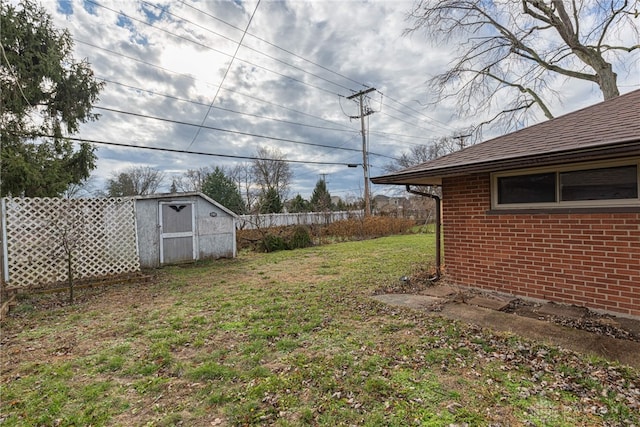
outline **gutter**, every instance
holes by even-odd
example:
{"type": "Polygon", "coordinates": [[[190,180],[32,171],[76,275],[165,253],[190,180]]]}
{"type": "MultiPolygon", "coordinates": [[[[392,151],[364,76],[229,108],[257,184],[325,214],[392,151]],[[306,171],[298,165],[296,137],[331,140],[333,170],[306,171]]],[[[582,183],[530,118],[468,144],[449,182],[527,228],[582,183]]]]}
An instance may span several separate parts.
{"type": "Polygon", "coordinates": [[[406,185],[406,191],[412,194],[418,195],[431,198],[436,201],[436,218],[435,225],[436,241],[435,245],[436,257],[436,272],[434,276],[428,279],[430,282],[434,283],[440,280],[441,276],[441,206],[441,198],[437,195],[426,193],[411,189],[410,185],[406,185]]]}

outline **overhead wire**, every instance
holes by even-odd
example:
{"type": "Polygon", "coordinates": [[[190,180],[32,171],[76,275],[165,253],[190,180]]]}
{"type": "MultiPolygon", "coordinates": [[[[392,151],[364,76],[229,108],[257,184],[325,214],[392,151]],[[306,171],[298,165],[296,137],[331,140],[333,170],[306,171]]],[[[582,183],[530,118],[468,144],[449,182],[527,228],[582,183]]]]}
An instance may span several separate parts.
{"type": "MultiPolygon", "coordinates": [[[[312,164],[349,166],[349,163],[337,162],[321,162],[302,160],[292,160],[288,159],[284,160],[280,159],[274,159],[252,156],[244,156],[224,154],[177,149],[149,146],[126,144],[117,142],[97,140],[85,138],[67,137],[63,138],[70,141],[119,147],[132,148],[174,153],[200,155],[227,158],[246,160],[267,160],[271,161],[276,160],[289,163],[312,164]]],[[[55,135],[40,133],[30,136],[35,136],[43,138],[55,138],[55,135]]]]}
{"type": "MultiPolygon", "coordinates": [[[[246,34],[268,45],[313,65],[331,73],[341,77],[351,82],[368,88],[369,85],[357,81],[347,76],[329,68],[301,56],[289,50],[288,50],[254,34],[249,32],[246,34]]],[[[242,31],[242,29],[216,16],[195,7],[195,6],[188,4],[183,0],[179,1],[184,5],[202,14],[220,22],[228,26],[237,30],[242,31]]]]}
{"type": "Polygon", "coordinates": [[[258,1],[240,40],[237,44],[236,50],[235,51],[218,87],[206,113],[191,142],[187,148],[190,148],[196,140],[203,126],[211,111],[212,107],[216,100],[221,89],[234,61],[241,46],[248,29],[258,9],[261,0],[258,1]]]}
{"type": "MultiPolygon", "coordinates": [[[[250,50],[266,57],[289,67],[296,69],[304,73],[346,90],[351,90],[350,88],[335,82],[317,74],[308,71],[300,67],[273,56],[259,49],[258,49],[245,44],[241,46],[245,49],[250,50]]],[[[190,20],[166,10],[166,14],[177,18],[183,21],[226,40],[234,43],[238,43],[238,41],[194,22],[190,20]]],[[[221,21],[233,28],[243,32],[243,37],[251,34],[244,30],[231,24],[221,21]]],[[[160,9],[163,9],[158,5],[152,4],[144,0],[139,0],[144,4],[160,9]]],[[[255,36],[253,36],[275,47],[277,46],[255,36]]],[[[307,60],[309,62],[315,65],[319,65],[312,62],[307,60]]],[[[332,71],[325,67],[321,67],[327,70],[332,71]]],[[[292,54],[300,58],[305,59],[297,55],[292,54]]],[[[334,72],[342,77],[342,75],[334,72]]],[[[205,14],[207,12],[200,12],[205,14]]]]}
{"type": "MultiPolygon", "coordinates": [[[[150,66],[156,67],[165,71],[175,73],[174,71],[165,68],[139,59],[131,56],[127,55],[105,48],[96,45],[82,40],[75,40],[78,42],[94,48],[100,49],[113,54],[119,55],[126,58],[143,63],[150,66]]],[[[155,28],[186,40],[200,45],[209,48],[209,47],[200,43],[184,37],[175,34],[138,19],[114,10],[105,6],[103,6],[90,0],[87,0],[88,2],[93,3],[99,6],[111,11],[122,15],[126,17],[151,26],[155,28]]],[[[338,94],[308,83],[299,80],[294,78],[272,70],[267,69],[256,64],[249,62],[249,64],[256,66],[275,73],[283,77],[288,78],[301,83],[329,93],[333,95],[337,95],[339,100],[343,95],[338,94]]],[[[431,131],[431,130],[418,126],[405,120],[403,120],[388,114],[385,114],[389,117],[395,120],[398,120],[423,130],[431,131]]],[[[396,136],[405,137],[428,139],[430,138],[411,136],[407,135],[395,134],[396,136]]],[[[407,114],[400,110],[386,104],[390,108],[395,110],[403,114],[407,114]]],[[[401,105],[405,105],[398,101],[388,96],[386,97],[391,100],[400,104],[401,105]]],[[[228,25],[236,29],[241,30],[237,27],[233,25],[221,20],[223,22],[228,25]]],[[[187,77],[194,78],[190,75],[181,73],[176,73],[187,77]]],[[[318,117],[308,114],[293,110],[293,111],[313,117],[318,117]]],[[[270,102],[254,97],[252,98],[258,100],[261,102],[270,102]]],[[[217,18],[205,12],[199,11],[210,17],[217,18]]],[[[274,103],[270,104],[278,106],[281,108],[288,108],[274,103]]],[[[244,96],[252,96],[236,91],[235,92],[240,94],[244,96]]],[[[216,49],[211,48],[217,52],[229,55],[216,49]]],[[[251,35],[263,41],[267,42],[267,41],[256,36],[251,35]]],[[[320,64],[316,64],[312,61],[307,60],[307,62],[313,63],[315,66],[320,64]]],[[[306,59],[298,55],[290,53],[302,59],[306,59]]],[[[334,72],[334,73],[346,78],[349,78],[338,73],[334,72]]],[[[228,90],[234,92],[232,89],[222,88],[224,90],[228,90]]],[[[277,45],[270,43],[269,44],[279,48],[277,45]]],[[[381,134],[380,132],[374,131],[375,134],[381,134]]],[[[326,67],[322,67],[330,71],[332,71],[326,67]]],[[[285,49],[281,49],[284,51],[289,52],[285,49]]],[[[220,90],[220,86],[218,86],[218,90],[220,90]]],[[[423,114],[415,110],[413,110],[421,114],[423,114]]],[[[143,3],[148,4],[148,1],[143,3]]],[[[430,118],[429,117],[425,115],[426,118],[430,118]]],[[[416,118],[410,115],[408,116],[416,118]]],[[[350,131],[354,131],[351,128],[350,131]]],[[[335,123],[330,121],[329,121],[331,123],[335,123]]]]}
{"type": "MultiPolygon", "coordinates": [[[[181,73],[144,60],[121,53],[107,48],[101,47],[86,41],[79,39],[74,40],[81,44],[113,54],[160,70],[173,74],[188,78],[194,81],[203,81],[196,78],[191,74],[181,73]]],[[[355,130],[346,125],[304,112],[272,102],[234,89],[222,87],[222,90],[237,94],[254,100],[260,102],[302,115],[327,122],[351,130],[355,130]]],[[[125,86],[127,85],[104,78],[99,79],[125,86]]],[[[205,82],[208,84],[214,86],[218,86],[210,82],[205,82]]],[[[148,91],[147,89],[137,88],[138,90],[148,91]]],[[[164,95],[160,94],[160,95],[170,97],[170,95],[164,95]]]]}
{"type": "MultiPolygon", "coordinates": [[[[181,1],[182,4],[202,14],[220,22],[243,33],[242,38],[238,45],[239,49],[245,36],[248,35],[298,58],[328,71],[341,77],[365,87],[369,86],[307,59],[255,35],[248,32],[248,26],[244,30],[217,17],[193,6],[181,1]]],[[[251,50],[283,64],[342,88],[354,92],[353,90],[345,86],[332,81],[274,57],[258,49],[245,45],[241,47],[251,50]]],[[[445,130],[451,131],[456,129],[443,122],[439,121],[408,105],[399,101],[396,99],[377,90],[381,97],[380,104],[382,105],[382,97],[385,97],[394,102],[420,115],[429,120],[439,124],[437,126],[445,130]]],[[[185,37],[181,36],[120,12],[121,15],[175,36],[210,49],[228,56],[232,56],[231,55],[185,37]]],[[[167,14],[178,18],[190,24],[230,41],[236,42],[235,40],[200,25],[183,17],[177,15],[167,10],[162,10],[167,14]]],[[[342,95],[327,90],[292,77],[281,74],[277,72],[245,60],[239,59],[241,61],[277,74],[283,77],[291,79],[298,82],[342,97],[342,95]]],[[[418,118],[387,104],[383,104],[395,111],[404,114],[422,121],[423,119],[418,118]]],[[[118,13],[114,10],[100,5],[92,0],[86,0],[113,12],[118,13]]],[[[160,6],[141,0],[140,2],[156,8],[160,6]]],[[[233,58],[238,53],[236,48],[233,58]]],[[[253,14],[249,21],[249,25],[253,18],[253,14]]],[[[428,130],[422,127],[416,126],[421,129],[428,130]]],[[[389,115],[389,117],[396,119],[394,116],[389,115]]]]}
{"type": "MultiPolygon", "coordinates": [[[[252,133],[210,126],[204,126],[192,123],[171,119],[126,111],[107,107],[95,106],[95,109],[133,116],[147,119],[151,119],[170,123],[195,127],[199,126],[205,129],[213,130],[221,132],[253,137],[303,145],[314,146],[338,150],[352,151],[359,152],[360,150],[351,148],[341,147],[302,141],[252,133]]],[[[395,160],[396,158],[382,154],[376,153],[370,153],[370,154],[395,160]]]]}
{"type": "MultiPolygon", "coordinates": [[[[332,131],[352,133],[359,133],[359,131],[355,129],[342,129],[303,123],[286,120],[252,113],[244,112],[223,107],[217,106],[212,106],[212,109],[224,111],[240,115],[252,117],[292,125],[332,131]]],[[[102,81],[138,91],[144,92],[152,95],[164,97],[178,101],[201,106],[208,106],[210,103],[201,102],[154,91],[123,83],[112,80],[99,76],[94,76],[98,79],[102,81]]],[[[318,116],[310,116],[317,119],[326,120],[318,116]]],[[[301,114],[307,114],[302,112],[297,112],[301,114]]],[[[287,108],[283,106],[279,106],[282,108],[287,108]]],[[[403,135],[409,137],[411,136],[403,135]]]]}
{"type": "MultiPolygon", "coordinates": [[[[184,36],[179,35],[168,30],[159,27],[145,21],[115,10],[91,0],[84,0],[87,2],[95,5],[132,20],[148,26],[177,38],[181,39],[217,53],[226,56],[231,57],[232,55],[223,51],[184,36]]],[[[342,96],[342,95],[338,93],[287,75],[241,58],[237,58],[238,61],[269,72],[279,76],[313,88],[333,95],[342,96]]]]}
{"type": "MultiPolygon", "coordinates": [[[[279,49],[305,61],[326,70],[358,84],[368,87],[367,85],[356,81],[348,77],[334,71],[330,69],[300,56],[294,53],[280,47],[268,41],[246,31],[245,33],[250,36],[262,41],[267,44],[279,49]]],[[[268,71],[276,73],[276,74],[286,78],[292,79],[301,83],[324,91],[330,93],[334,95],[338,95],[340,100],[341,94],[336,94],[323,88],[321,88],[282,74],[250,62],[242,60],[245,62],[249,63],[249,64],[268,71]]],[[[117,13],[135,21],[140,22],[155,28],[161,31],[166,32],[175,36],[194,43],[199,43],[195,41],[181,36],[180,36],[158,27],[147,23],[143,21],[136,18],[131,17],[127,15],[105,7],[106,9],[113,11],[111,12],[117,13]]],[[[392,135],[398,136],[404,138],[429,139],[425,137],[420,137],[409,135],[396,134],[385,132],[371,131],[371,133],[383,135],[387,136],[392,135]]],[[[182,4],[213,18],[225,23],[233,28],[243,31],[243,30],[216,17],[200,10],[192,6],[182,2],[182,4]]],[[[281,108],[288,108],[277,104],[244,94],[238,91],[230,90],[230,91],[246,96],[248,96],[261,102],[266,102],[281,108]]],[[[420,129],[431,131],[431,130],[421,127],[398,118],[387,114],[386,115],[394,120],[398,120],[416,127],[420,129]]],[[[112,51],[85,42],[85,44],[98,48],[103,49],[112,53],[121,55],[126,57],[128,56],[112,51]]],[[[423,114],[407,106],[392,98],[387,96],[390,100],[406,107],[421,114],[423,114]]],[[[311,115],[310,114],[290,109],[289,110],[312,117],[316,118],[320,118],[319,117],[311,115]]],[[[127,57],[134,60],[139,61],[148,65],[153,66],[157,66],[155,65],[132,57],[127,57]]],[[[304,72],[307,72],[292,64],[288,64],[283,61],[279,61],[286,65],[291,66],[304,72]]],[[[217,52],[230,56],[230,55],[212,48],[210,46],[202,45],[208,48],[212,49],[217,52]]],[[[403,114],[405,114],[411,117],[416,118],[408,114],[407,113],[397,109],[395,110],[403,114]]],[[[103,6],[90,0],[86,0],[90,3],[93,3],[101,7],[105,6],[103,6]]],[[[313,126],[309,125],[300,124],[293,122],[288,122],[291,124],[295,124],[305,126],[313,126]]],[[[348,132],[358,132],[355,130],[347,127],[348,132]]],[[[228,90],[230,89],[222,88],[219,84],[218,90],[228,90]]],[[[251,48],[249,49],[254,50],[259,53],[264,53],[256,49],[251,48]]],[[[333,124],[335,123],[322,118],[321,119],[333,124]]],[[[271,56],[264,54],[272,59],[279,60],[271,56]]],[[[306,73],[313,76],[320,77],[312,73],[306,73]]],[[[172,71],[161,67],[158,68],[168,71],[172,71]]],[[[385,105],[392,109],[394,108],[385,103],[385,105]]],[[[393,157],[387,156],[382,156],[388,158],[395,159],[393,157]]],[[[238,45],[238,49],[240,48],[242,40],[238,45]]],[[[337,84],[325,79],[324,80],[330,82],[328,83],[337,84]]],[[[338,84],[338,86],[345,88],[347,87],[338,84]]],[[[370,153],[373,155],[381,155],[376,153],[370,153]]],[[[424,115],[431,120],[436,120],[424,115]]],[[[243,113],[237,112],[240,114],[251,114],[247,113],[243,113]]],[[[296,143],[305,143],[303,142],[299,141],[296,143]]],[[[335,149],[339,149],[341,148],[331,147],[335,149]]],[[[247,47],[245,44],[241,47],[247,47]]],[[[148,2],[144,2],[142,3],[149,4],[148,2]]],[[[188,125],[194,126],[192,123],[188,125]]],[[[277,118],[272,120],[278,120],[277,118]]],[[[190,143],[189,147],[192,145],[190,143]]],[[[236,51],[237,54],[237,48],[236,51]]]]}
{"type": "MultiPolygon", "coordinates": [[[[438,123],[445,127],[447,129],[456,131],[454,130],[456,129],[452,127],[446,123],[445,123],[427,115],[420,111],[415,109],[412,107],[393,98],[385,94],[384,96],[388,99],[408,109],[421,115],[427,119],[434,122],[438,123]]],[[[384,104],[388,106],[390,105],[386,104],[384,104]]],[[[389,107],[392,108],[393,110],[393,107],[389,107]]],[[[398,111],[400,110],[395,110],[398,111]]]]}

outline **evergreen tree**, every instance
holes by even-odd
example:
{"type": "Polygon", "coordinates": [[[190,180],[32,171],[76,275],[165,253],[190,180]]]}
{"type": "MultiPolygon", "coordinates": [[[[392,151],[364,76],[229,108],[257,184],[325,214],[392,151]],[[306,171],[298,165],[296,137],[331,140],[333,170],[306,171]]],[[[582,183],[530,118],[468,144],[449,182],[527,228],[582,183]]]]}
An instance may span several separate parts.
{"type": "Polygon", "coordinates": [[[331,196],[326,186],[326,182],[321,178],[316,184],[310,200],[310,204],[313,211],[318,212],[322,212],[331,210],[332,205],[331,200],[331,196]]]}
{"type": "Polygon", "coordinates": [[[291,200],[290,205],[289,211],[293,213],[309,212],[309,202],[302,198],[300,194],[298,194],[295,198],[291,200]]]}
{"type": "Polygon", "coordinates": [[[62,195],[71,184],[79,184],[88,179],[95,166],[96,156],[92,145],[83,142],[75,152],[72,142],[64,138],[77,132],[80,124],[98,118],[90,112],[104,83],[97,83],[87,61],[76,62],[72,55],[73,42],[68,31],[56,29],[45,9],[29,1],[24,1],[17,6],[2,1],[0,5],[0,91],[2,95],[2,106],[0,110],[1,142],[1,195],[41,197],[62,195]]]}
{"type": "Polygon", "coordinates": [[[265,194],[260,197],[259,204],[259,211],[261,214],[276,213],[281,213],[283,209],[283,204],[277,190],[274,188],[270,188],[265,194]]]}
{"type": "Polygon", "coordinates": [[[236,184],[231,178],[227,177],[223,169],[217,166],[205,179],[202,186],[202,192],[211,198],[237,214],[242,214],[246,213],[246,207],[244,201],[236,184]]]}

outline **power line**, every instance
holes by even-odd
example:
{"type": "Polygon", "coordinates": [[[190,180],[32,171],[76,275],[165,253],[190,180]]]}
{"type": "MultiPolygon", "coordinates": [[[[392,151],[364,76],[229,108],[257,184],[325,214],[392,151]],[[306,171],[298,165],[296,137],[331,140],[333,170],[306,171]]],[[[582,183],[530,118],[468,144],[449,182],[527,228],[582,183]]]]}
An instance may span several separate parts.
{"type": "Polygon", "coordinates": [[[213,98],[206,113],[191,142],[187,148],[190,148],[196,140],[210,112],[215,101],[216,100],[224,82],[241,46],[248,29],[249,28],[257,10],[260,4],[260,0],[258,0],[253,13],[250,18],[245,29],[241,38],[237,45],[236,49],[230,62],[225,72],[213,98]]]}
{"type": "MultiPolygon", "coordinates": [[[[232,55],[184,36],[179,35],[154,25],[145,21],[115,10],[90,0],[85,0],[88,2],[124,17],[148,26],[172,36],[220,54],[225,56],[232,57],[232,55]]],[[[313,88],[334,95],[340,96],[339,94],[318,86],[273,70],[244,59],[237,58],[238,61],[245,63],[254,67],[259,68],[279,76],[313,88]]]]}
{"type": "MultiPolygon", "coordinates": [[[[186,77],[196,81],[201,81],[189,74],[180,73],[135,57],[131,56],[106,48],[94,44],[77,38],[75,42],[97,49],[137,62],[174,74],[186,77]]],[[[341,124],[316,116],[287,107],[250,95],[228,88],[220,88],[224,90],[231,92],[262,102],[300,114],[310,117],[318,119],[347,128],[351,132],[355,132],[355,130],[341,124]]],[[[431,130],[391,115],[385,112],[381,112],[385,115],[391,118],[408,124],[422,130],[432,131],[431,130]]],[[[428,137],[418,137],[416,136],[370,131],[374,134],[382,134],[421,139],[432,139],[428,137]]],[[[388,107],[403,114],[408,115],[408,114],[387,104],[388,107]]],[[[110,82],[126,86],[128,86],[117,82],[110,81],[110,82]]],[[[152,93],[152,92],[138,87],[137,89],[146,91],[152,93]]],[[[165,95],[161,94],[159,95],[171,97],[170,95],[165,95]]],[[[108,81],[110,80],[102,78],[102,80],[108,81]]],[[[387,96],[390,100],[394,99],[387,96]]],[[[339,98],[343,96],[338,94],[339,98]]],[[[214,85],[212,82],[208,84],[214,85]]],[[[408,116],[415,118],[414,116],[408,116]]]]}
{"type": "MultiPolygon", "coordinates": [[[[169,73],[188,78],[194,81],[202,81],[189,74],[181,73],[152,63],[107,48],[101,47],[79,39],[75,39],[76,42],[82,44],[137,62],[169,73]]],[[[354,131],[354,129],[340,123],[331,121],[324,118],[297,110],[248,94],[229,88],[221,88],[223,90],[243,96],[254,100],[299,114],[324,121],[354,131]]],[[[120,85],[127,86],[127,85],[101,78],[101,80],[109,81],[120,85]]],[[[130,87],[145,91],[152,93],[146,89],[138,88],[132,86],[128,86],[130,87]]],[[[214,86],[218,86],[210,82],[205,82],[208,84],[214,86]]],[[[163,96],[172,97],[172,96],[159,94],[163,96]]],[[[195,101],[187,101],[191,103],[195,101]]]]}
{"type": "MultiPolygon", "coordinates": [[[[394,102],[408,109],[421,115],[427,119],[433,121],[442,125],[450,130],[456,131],[455,130],[455,129],[447,124],[431,117],[418,110],[414,109],[414,108],[395,99],[387,95],[384,95],[385,97],[394,102]]],[[[391,108],[397,111],[402,112],[399,110],[395,109],[387,104],[384,104],[391,108]]]]}
{"type": "MultiPolygon", "coordinates": [[[[301,56],[295,53],[270,42],[267,40],[251,33],[246,34],[266,44],[282,51],[304,61],[314,65],[320,68],[345,79],[351,82],[368,88],[369,86],[322,65],[301,56]]],[[[186,6],[202,14],[220,22],[228,26],[237,30],[242,31],[242,29],[224,20],[186,3],[182,0],[181,3],[186,6]]],[[[346,87],[342,87],[345,89],[350,90],[346,87]]]]}
{"type": "MultiPolygon", "coordinates": [[[[105,107],[96,106],[95,109],[97,109],[122,114],[148,119],[152,119],[169,123],[191,126],[228,133],[259,138],[292,143],[303,145],[314,146],[336,150],[340,150],[360,152],[360,150],[351,148],[339,147],[290,139],[251,133],[215,127],[209,126],[204,126],[172,119],[164,118],[138,113],[131,112],[105,107]]],[[[396,158],[378,153],[370,153],[374,155],[387,158],[394,160],[398,160],[396,158]]]]}
{"type": "MultiPolygon", "coordinates": [[[[287,66],[298,70],[304,73],[327,82],[343,89],[349,89],[347,87],[319,75],[310,72],[298,66],[294,65],[268,54],[263,51],[244,44],[242,47],[255,52],[268,58],[287,66]]],[[[166,13],[183,21],[224,39],[235,43],[239,43],[232,38],[219,33],[185,18],[175,14],[167,10],[166,13]]],[[[277,48],[327,70],[333,72],[327,68],[321,66],[277,46],[247,32],[238,27],[221,20],[220,21],[233,28],[243,32],[243,39],[245,35],[249,35],[277,48]]],[[[161,7],[142,0],[141,2],[155,8],[163,10],[161,7]]],[[[186,5],[210,17],[206,12],[201,11],[192,6],[186,5]]],[[[334,72],[333,73],[345,78],[348,78],[338,73],[334,72]]]]}
{"type": "MultiPolygon", "coordinates": [[[[210,108],[236,114],[293,125],[331,131],[352,133],[356,134],[360,131],[353,129],[341,129],[297,122],[256,114],[244,112],[217,106],[213,106],[210,108]]],[[[141,91],[153,95],[160,96],[178,101],[201,106],[208,106],[208,103],[201,102],[157,92],[131,85],[115,81],[99,76],[94,76],[99,80],[138,91],[141,91]]],[[[305,114],[317,119],[324,120],[323,118],[294,110],[291,110],[300,114],[305,114]]],[[[400,136],[412,137],[408,135],[397,135],[400,136]]],[[[283,106],[278,106],[281,108],[288,108],[283,106]]],[[[261,101],[265,103],[270,101],[261,101]]],[[[229,89],[221,88],[225,90],[229,89]]],[[[417,138],[421,137],[413,137],[417,138]]]]}
{"type": "MultiPolygon", "coordinates": [[[[317,119],[329,122],[347,128],[342,129],[297,122],[251,113],[244,112],[217,106],[212,106],[212,109],[224,111],[236,114],[298,126],[331,131],[359,134],[358,130],[349,128],[339,123],[335,123],[321,117],[312,115],[286,107],[253,97],[254,99],[282,108],[317,119]]],[[[94,76],[99,80],[138,91],[179,101],[196,105],[205,106],[210,104],[201,102],[166,94],[112,80],[99,76],[94,76]]],[[[433,137],[418,136],[379,131],[368,130],[369,134],[386,136],[387,139],[412,145],[421,145],[387,137],[394,136],[405,138],[419,139],[433,141],[433,137]]],[[[248,95],[235,91],[238,95],[246,96],[248,95]]],[[[222,88],[225,91],[230,89],[222,88]]]]}
{"type": "MultiPolygon", "coordinates": [[[[184,154],[188,154],[228,158],[246,160],[267,160],[274,161],[276,160],[291,163],[309,164],[330,165],[348,166],[348,163],[336,162],[325,162],[298,160],[293,160],[271,159],[252,156],[243,156],[214,153],[167,148],[136,145],[105,141],[84,138],[64,137],[64,139],[71,141],[111,146],[142,149],[156,151],[184,154]]],[[[47,134],[29,134],[33,136],[45,138],[57,138],[53,135],[47,134]]],[[[20,136],[23,134],[18,134],[16,135],[20,136]]]]}

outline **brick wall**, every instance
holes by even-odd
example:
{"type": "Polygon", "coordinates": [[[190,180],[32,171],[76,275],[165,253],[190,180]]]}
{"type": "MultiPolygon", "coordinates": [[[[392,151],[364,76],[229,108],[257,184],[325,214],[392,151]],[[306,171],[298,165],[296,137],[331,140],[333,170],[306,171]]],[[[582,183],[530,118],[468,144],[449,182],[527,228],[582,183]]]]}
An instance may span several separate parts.
{"type": "Polygon", "coordinates": [[[486,214],[490,207],[490,174],[477,174],[469,176],[445,179],[443,183],[443,203],[444,261],[447,277],[455,283],[517,295],[589,307],[634,316],[640,316],[640,213],[585,213],[505,214],[486,214]]]}

